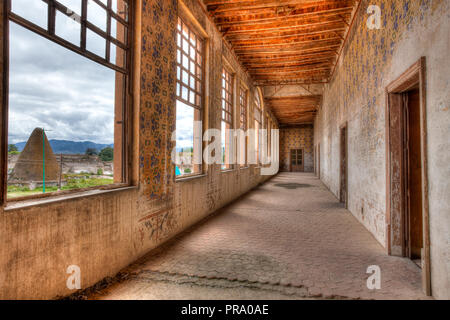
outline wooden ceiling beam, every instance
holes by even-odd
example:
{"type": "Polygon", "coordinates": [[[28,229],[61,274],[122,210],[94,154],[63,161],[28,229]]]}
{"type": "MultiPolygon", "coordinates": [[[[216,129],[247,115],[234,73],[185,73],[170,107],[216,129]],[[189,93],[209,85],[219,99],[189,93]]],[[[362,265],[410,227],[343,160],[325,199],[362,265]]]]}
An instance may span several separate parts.
{"type": "Polygon", "coordinates": [[[306,44],[322,42],[333,41],[342,41],[342,38],[338,37],[333,37],[321,39],[312,39],[293,42],[274,42],[266,43],[244,44],[240,44],[233,42],[232,46],[236,50],[251,48],[272,48],[289,45],[290,46],[302,44],[306,44]]]}
{"type": "MultiPolygon", "coordinates": [[[[249,41],[272,40],[276,40],[288,38],[296,38],[304,36],[309,36],[325,34],[329,34],[335,32],[337,33],[346,31],[346,28],[342,27],[340,28],[331,29],[329,28],[325,28],[322,30],[313,31],[296,33],[292,34],[288,34],[284,30],[283,34],[279,33],[275,35],[268,35],[267,33],[263,32],[258,33],[251,36],[245,37],[241,33],[233,36],[226,36],[227,40],[231,42],[242,41],[249,41]]],[[[275,34],[274,32],[270,32],[271,34],[275,34]]]]}
{"type": "MultiPolygon", "coordinates": [[[[343,14],[351,14],[353,7],[345,7],[333,9],[324,9],[311,12],[307,12],[282,16],[270,16],[257,18],[253,19],[235,20],[215,19],[217,27],[230,26],[228,25],[239,26],[253,24],[258,24],[271,23],[271,21],[280,21],[281,18],[283,21],[290,20],[300,20],[299,18],[309,17],[312,16],[315,18],[321,18],[329,16],[340,17],[341,19],[343,14]]],[[[234,18],[237,16],[230,16],[234,18]]]]}
{"type": "Polygon", "coordinates": [[[253,26],[253,28],[242,29],[234,30],[224,30],[226,36],[237,34],[243,34],[252,33],[252,32],[256,33],[264,31],[282,31],[280,30],[289,31],[301,29],[306,29],[312,27],[328,25],[333,25],[329,28],[338,28],[342,27],[343,23],[341,20],[331,20],[329,21],[320,21],[309,23],[294,25],[291,24],[285,25],[281,22],[276,25],[269,27],[263,27],[253,26]]]}
{"type": "MultiPolygon", "coordinates": [[[[329,0],[323,0],[319,1],[309,0],[261,0],[257,1],[252,1],[251,3],[245,4],[241,1],[217,5],[207,4],[208,9],[214,18],[220,17],[224,15],[247,15],[256,14],[260,12],[268,12],[274,14],[282,12],[291,12],[296,9],[302,9],[319,8],[323,6],[336,6],[337,1],[329,0]]],[[[348,0],[344,3],[352,3],[352,0],[348,0]]]]}

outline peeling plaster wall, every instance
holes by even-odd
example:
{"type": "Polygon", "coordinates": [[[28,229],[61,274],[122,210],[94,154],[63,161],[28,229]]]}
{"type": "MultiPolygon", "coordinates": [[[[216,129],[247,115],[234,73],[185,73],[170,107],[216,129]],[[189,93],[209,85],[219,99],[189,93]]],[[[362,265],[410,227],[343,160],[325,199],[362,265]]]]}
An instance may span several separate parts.
{"type": "MultiPolygon", "coordinates": [[[[177,0],[138,0],[136,24],[138,54],[135,63],[138,67],[134,76],[134,119],[133,172],[132,181],[138,186],[125,190],[115,191],[78,198],[74,197],[58,202],[37,201],[37,205],[11,210],[0,209],[0,299],[45,299],[68,295],[74,292],[66,288],[68,266],[77,264],[81,269],[81,283],[83,288],[89,287],[107,276],[111,276],[151,250],[269,178],[259,175],[259,169],[254,166],[223,173],[218,165],[208,166],[204,177],[176,183],[171,158],[172,143],[171,135],[175,127],[175,63],[176,59],[175,34],[178,12],[177,0]]],[[[248,77],[230,51],[224,46],[220,36],[204,13],[196,0],[190,0],[185,2],[198,21],[209,34],[209,84],[207,93],[210,103],[207,107],[207,121],[210,127],[220,128],[220,104],[222,56],[226,57],[235,70],[237,80],[241,80],[250,88],[251,102],[256,91],[248,77]]],[[[0,19],[0,31],[4,28],[0,19]]],[[[251,111],[248,119],[254,119],[251,111]]]]}
{"type": "Polygon", "coordinates": [[[378,0],[363,0],[359,11],[332,81],[325,86],[323,104],[315,122],[315,145],[321,144],[321,178],[335,195],[339,196],[339,173],[340,153],[339,127],[348,121],[348,152],[349,170],[348,181],[349,209],[355,216],[375,237],[382,245],[386,247],[386,197],[385,88],[424,55],[426,59],[427,81],[428,163],[432,290],[434,296],[440,298],[450,298],[450,200],[448,196],[450,192],[450,146],[449,85],[450,63],[449,58],[450,2],[443,0],[396,0],[392,1],[378,0]],[[369,5],[379,5],[382,11],[382,30],[369,30],[366,25],[367,16],[366,11],[369,5]]]}
{"type": "Polygon", "coordinates": [[[314,153],[313,149],[314,137],[314,130],[312,125],[304,125],[299,127],[291,128],[284,128],[280,130],[280,171],[290,171],[290,151],[293,149],[303,149],[304,155],[304,172],[314,172],[314,153]]]}

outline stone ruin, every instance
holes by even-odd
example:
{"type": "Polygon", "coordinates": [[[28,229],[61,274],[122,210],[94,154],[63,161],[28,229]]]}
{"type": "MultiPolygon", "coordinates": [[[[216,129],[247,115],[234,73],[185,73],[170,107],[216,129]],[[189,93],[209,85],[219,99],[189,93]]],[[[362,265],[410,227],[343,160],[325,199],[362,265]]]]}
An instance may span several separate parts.
{"type": "Polygon", "coordinates": [[[27,142],[25,147],[21,153],[10,176],[10,182],[16,184],[36,184],[41,185],[43,182],[43,167],[44,153],[45,155],[45,178],[46,184],[54,184],[59,181],[60,167],[55,156],[43,129],[36,127],[27,142]]]}

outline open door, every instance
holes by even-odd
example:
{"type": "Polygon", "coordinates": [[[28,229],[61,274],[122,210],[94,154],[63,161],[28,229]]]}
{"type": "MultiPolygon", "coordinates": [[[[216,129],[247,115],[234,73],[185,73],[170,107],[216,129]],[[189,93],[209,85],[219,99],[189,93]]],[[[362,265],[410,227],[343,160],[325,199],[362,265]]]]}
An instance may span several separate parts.
{"type": "Polygon", "coordinates": [[[422,270],[423,290],[427,295],[431,295],[429,216],[428,209],[428,191],[426,141],[425,72],[425,59],[424,57],[387,88],[387,177],[388,181],[387,200],[387,222],[388,248],[389,254],[409,258],[422,270]]]}

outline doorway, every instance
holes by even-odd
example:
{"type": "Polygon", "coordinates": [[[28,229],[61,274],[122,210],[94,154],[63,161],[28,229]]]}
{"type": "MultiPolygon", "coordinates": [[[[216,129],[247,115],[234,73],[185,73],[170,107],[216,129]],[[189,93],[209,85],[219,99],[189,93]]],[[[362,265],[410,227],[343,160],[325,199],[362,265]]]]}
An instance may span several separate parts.
{"type": "Polygon", "coordinates": [[[347,125],[341,126],[340,141],[340,202],[345,204],[346,209],[347,208],[348,202],[348,146],[347,125]]]}
{"type": "Polygon", "coordinates": [[[291,172],[304,172],[304,158],[303,149],[291,149],[290,156],[291,154],[291,163],[290,161],[291,167],[291,172]]]}
{"type": "Polygon", "coordinates": [[[318,144],[317,147],[317,174],[319,181],[321,178],[321,155],[320,144],[318,144]]]}
{"type": "Polygon", "coordinates": [[[431,295],[430,254],[428,206],[428,193],[426,141],[425,57],[424,57],[387,88],[387,164],[387,187],[387,224],[388,248],[389,254],[409,258],[422,270],[423,289],[427,295],[431,295]]]}

